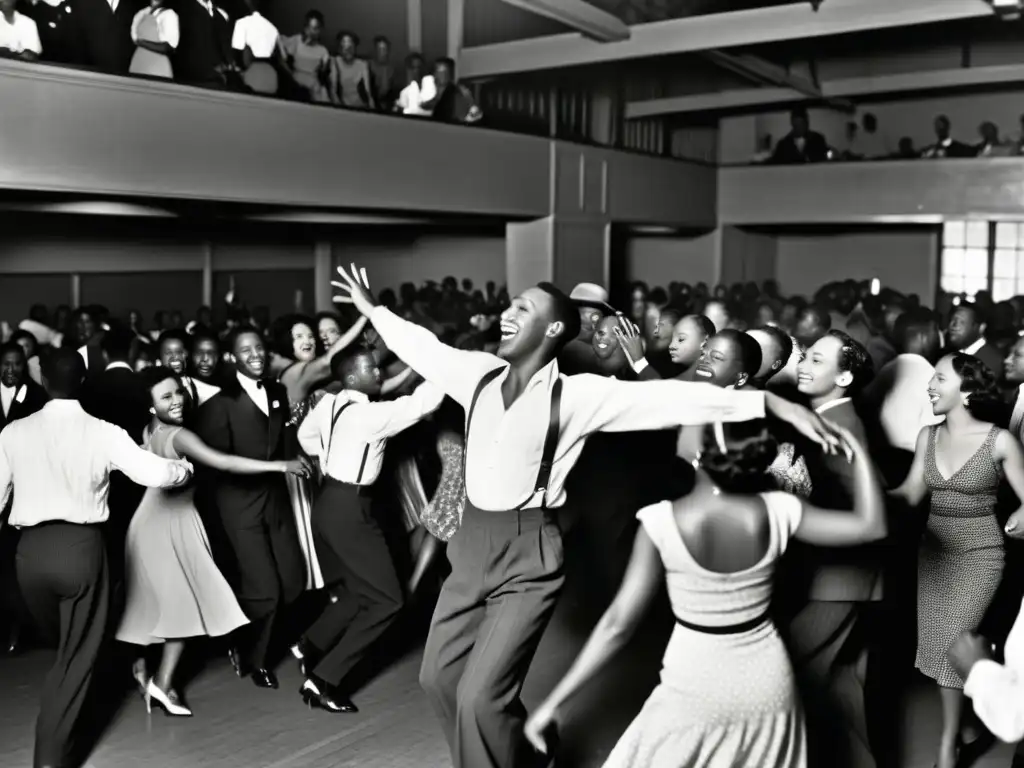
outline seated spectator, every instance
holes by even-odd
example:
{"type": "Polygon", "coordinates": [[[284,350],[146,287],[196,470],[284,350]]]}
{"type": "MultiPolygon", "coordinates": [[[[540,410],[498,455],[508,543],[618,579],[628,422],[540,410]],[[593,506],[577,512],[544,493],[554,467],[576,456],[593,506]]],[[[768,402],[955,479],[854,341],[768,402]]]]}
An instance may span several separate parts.
{"type": "Polygon", "coordinates": [[[378,110],[386,112],[393,111],[399,92],[397,78],[391,60],[391,44],[388,38],[383,36],[377,36],[374,41],[374,58],[369,64],[371,86],[371,93],[378,110]]]}
{"type": "Polygon", "coordinates": [[[180,28],[178,14],[166,5],[166,0],[150,0],[148,7],[139,10],[132,21],[131,30],[131,37],[136,47],[129,69],[130,73],[171,79],[173,75],[171,56],[177,47],[180,39],[180,28]]]}
{"type": "Polygon", "coordinates": [[[244,84],[255,93],[273,95],[278,92],[279,84],[278,73],[275,64],[279,63],[281,57],[278,43],[280,36],[276,27],[259,13],[259,0],[244,0],[250,12],[248,16],[238,19],[235,23],[232,39],[232,48],[238,56],[244,84]]]}
{"type": "Polygon", "coordinates": [[[937,139],[935,143],[924,150],[921,156],[926,159],[957,158],[975,157],[975,151],[969,146],[952,138],[951,133],[951,124],[949,118],[944,115],[939,115],[934,122],[934,129],[937,139]]]}
{"type": "Polygon", "coordinates": [[[366,61],[357,57],[359,42],[358,36],[351,32],[343,31],[338,34],[338,55],[331,58],[329,94],[332,103],[351,109],[375,109],[375,103],[373,99],[369,68],[366,61]]]}
{"type": "Polygon", "coordinates": [[[1013,154],[1013,147],[1010,145],[1001,141],[999,137],[998,128],[995,124],[989,121],[985,121],[980,125],[978,130],[981,141],[974,148],[976,157],[1005,157],[1013,154]]]}
{"type": "Polygon", "coordinates": [[[823,162],[828,159],[829,149],[823,134],[810,130],[808,113],[804,109],[795,109],[790,113],[791,130],[776,146],[772,159],[772,163],[785,164],[823,162]]]}
{"type": "Polygon", "coordinates": [[[70,20],[71,9],[70,0],[28,0],[21,5],[23,13],[35,22],[42,49],[48,62],[59,63],[73,63],[75,51],[70,36],[74,28],[70,20]]]}
{"type": "Polygon", "coordinates": [[[482,119],[482,113],[468,88],[456,82],[455,63],[452,59],[446,57],[438,60],[435,64],[433,77],[425,77],[423,81],[422,107],[431,109],[435,120],[447,122],[476,123],[482,119]],[[433,88],[433,97],[428,99],[427,93],[433,88]]]}
{"type": "Polygon", "coordinates": [[[210,87],[225,88],[230,84],[229,77],[236,72],[230,45],[231,31],[228,14],[210,0],[184,0],[178,4],[180,39],[174,60],[175,78],[180,81],[210,87]]]}
{"type": "MultiPolygon", "coordinates": [[[[425,64],[423,57],[417,53],[413,53],[406,57],[406,74],[407,84],[401,92],[394,108],[406,115],[427,116],[432,115],[432,110],[424,107],[423,102],[433,98],[436,94],[432,91],[426,95],[423,90],[425,64]]],[[[428,78],[433,90],[433,77],[428,78]]]]}
{"type": "Polygon", "coordinates": [[[16,58],[28,61],[36,61],[43,51],[36,24],[31,18],[15,10],[15,0],[0,0],[0,56],[8,58],[16,58]]]}
{"type": "Polygon", "coordinates": [[[901,137],[898,143],[898,148],[893,159],[918,159],[922,154],[915,148],[912,138],[908,137],[901,137]]]}
{"type": "Polygon", "coordinates": [[[323,15],[319,11],[311,10],[306,14],[305,25],[301,34],[281,38],[280,43],[284,55],[286,68],[293,85],[292,91],[295,98],[320,103],[329,103],[330,99],[326,85],[329,75],[331,58],[329,52],[320,42],[324,21],[323,15]]]}

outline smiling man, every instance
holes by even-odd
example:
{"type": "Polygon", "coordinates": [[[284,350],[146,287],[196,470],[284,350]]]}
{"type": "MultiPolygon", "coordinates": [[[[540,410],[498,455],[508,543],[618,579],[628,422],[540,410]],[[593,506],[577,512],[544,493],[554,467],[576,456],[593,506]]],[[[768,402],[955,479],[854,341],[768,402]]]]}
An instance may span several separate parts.
{"type": "Polygon", "coordinates": [[[739,389],[745,388],[761,367],[762,356],[760,345],[750,336],[737,330],[725,329],[708,338],[705,342],[695,370],[695,381],[714,384],[715,386],[739,389]]]}
{"type": "Polygon", "coordinates": [[[221,350],[220,343],[216,335],[205,327],[201,327],[190,339],[190,357],[191,369],[195,375],[188,382],[184,382],[187,388],[195,390],[197,405],[202,405],[220,390],[218,375],[218,369],[221,357],[221,350]]]}
{"type": "MultiPolygon", "coordinates": [[[[239,475],[219,474],[212,490],[224,537],[232,555],[231,561],[220,566],[234,586],[239,603],[252,624],[240,630],[238,653],[231,656],[240,677],[251,672],[255,686],[275,689],[279,683],[269,667],[268,651],[278,610],[298,598],[305,584],[306,567],[299,544],[285,480],[283,474],[239,475]]],[[[261,460],[282,460],[288,458],[285,424],[289,413],[286,389],[277,382],[264,379],[267,355],[261,335],[252,327],[239,327],[229,341],[236,374],[225,382],[224,388],[205,403],[196,414],[195,430],[207,445],[222,452],[261,460]]]]}
{"type": "Polygon", "coordinates": [[[419,678],[444,728],[456,768],[514,768],[530,758],[522,734],[526,711],[518,695],[539,641],[551,615],[564,580],[562,538],[553,511],[565,503],[565,482],[590,433],[660,429],[681,425],[760,418],[768,410],[825,445],[835,445],[835,438],[822,421],[801,407],[759,392],[737,392],[678,381],[628,383],[593,375],[561,376],[556,359],[566,343],[580,334],[579,308],[555,286],[544,282],[517,295],[501,317],[498,355],[457,350],[376,304],[353,265],[352,275],[339,268],[338,301],[351,303],[370,320],[391,349],[426,380],[438,386],[466,409],[466,503],[460,527],[448,543],[448,557],[453,566],[437,601],[419,678]]]}

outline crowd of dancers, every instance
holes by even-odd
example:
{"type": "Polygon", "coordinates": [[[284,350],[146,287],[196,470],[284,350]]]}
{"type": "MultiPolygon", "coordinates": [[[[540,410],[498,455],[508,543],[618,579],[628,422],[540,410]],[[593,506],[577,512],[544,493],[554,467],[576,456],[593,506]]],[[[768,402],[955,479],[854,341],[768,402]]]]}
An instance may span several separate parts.
{"type": "Polygon", "coordinates": [[[458,768],[515,768],[541,762],[552,752],[567,703],[630,639],[667,587],[673,624],[659,683],[606,761],[611,768],[899,766],[897,710],[910,662],[938,686],[944,716],[935,758],[938,768],[964,768],[998,737],[1016,741],[1024,730],[1024,703],[1016,679],[1024,639],[1011,629],[1024,587],[1015,538],[1024,538],[1024,513],[1002,488],[1024,499],[1024,397],[1024,341],[989,319],[1001,313],[984,302],[949,302],[946,346],[941,316],[900,295],[849,282],[827,286],[811,304],[780,298],[772,285],[717,291],[675,283],[661,299],[637,284],[625,313],[615,312],[601,286],[580,284],[568,294],[545,282],[510,299],[470,297],[448,284],[440,295],[372,296],[363,270],[340,268],[335,301],[359,313],[284,318],[268,333],[237,319],[222,334],[202,325],[159,335],[156,366],[139,365],[139,329],[110,322],[88,325],[79,342],[35,355],[40,338],[15,338],[0,348],[0,502],[18,595],[34,628],[59,647],[43,689],[34,756],[36,768],[65,768],[81,760],[81,719],[97,664],[111,636],[137,651],[131,672],[147,707],[190,716],[177,665],[192,638],[222,637],[238,675],[273,690],[277,652],[288,648],[302,669],[301,700],[329,714],[355,713],[353,671],[447,552],[447,565],[424,650],[420,679],[458,768]],[[573,666],[529,718],[519,698],[524,678],[567,579],[587,578],[604,613],[573,666]],[[407,569],[397,562],[387,536],[394,511],[413,544],[407,569]],[[307,593],[324,595],[307,621],[293,610],[307,593]]]}

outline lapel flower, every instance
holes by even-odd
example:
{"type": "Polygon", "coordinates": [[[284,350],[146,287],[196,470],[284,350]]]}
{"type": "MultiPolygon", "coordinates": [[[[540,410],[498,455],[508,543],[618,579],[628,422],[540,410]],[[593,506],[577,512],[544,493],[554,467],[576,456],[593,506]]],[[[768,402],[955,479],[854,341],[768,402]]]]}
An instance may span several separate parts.
{"type": "Polygon", "coordinates": [[[274,400],[271,405],[272,409],[276,409],[280,407],[280,401],[276,400],[274,400]]]}

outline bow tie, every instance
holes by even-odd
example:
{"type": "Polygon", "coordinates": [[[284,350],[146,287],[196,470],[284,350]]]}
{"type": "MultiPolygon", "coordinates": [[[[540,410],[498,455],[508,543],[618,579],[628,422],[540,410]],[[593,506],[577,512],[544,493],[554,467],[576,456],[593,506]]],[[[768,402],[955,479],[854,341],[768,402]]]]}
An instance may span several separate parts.
{"type": "Polygon", "coordinates": [[[257,389],[263,389],[264,387],[264,381],[260,379],[261,380],[256,380],[256,385],[257,389]]]}

